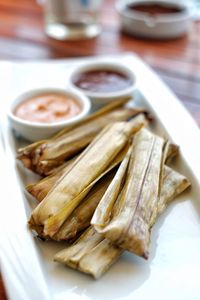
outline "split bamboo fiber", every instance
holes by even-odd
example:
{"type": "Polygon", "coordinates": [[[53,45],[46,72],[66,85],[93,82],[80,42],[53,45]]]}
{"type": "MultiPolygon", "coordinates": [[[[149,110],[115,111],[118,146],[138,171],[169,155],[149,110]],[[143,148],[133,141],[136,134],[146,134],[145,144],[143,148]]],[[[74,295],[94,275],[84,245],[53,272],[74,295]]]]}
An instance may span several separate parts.
{"type": "MultiPolygon", "coordinates": [[[[91,226],[91,227],[87,229],[75,243],[67,248],[57,253],[54,258],[55,261],[61,263],[85,273],[91,275],[96,279],[102,276],[119,257],[123,253],[123,249],[118,247],[109,240],[105,238],[100,234],[91,226]]],[[[185,190],[190,184],[186,178],[182,175],[176,172],[165,165],[164,170],[163,179],[163,183],[161,189],[161,195],[158,204],[157,215],[152,219],[150,223],[151,228],[160,214],[164,211],[167,206],[174,198],[185,190]]]]}
{"type": "Polygon", "coordinates": [[[134,141],[110,185],[99,204],[92,219],[92,223],[97,231],[117,245],[122,248],[148,259],[149,252],[150,234],[151,225],[155,220],[158,213],[158,205],[161,195],[160,193],[163,180],[163,175],[164,163],[166,159],[169,148],[169,143],[145,129],[141,129],[135,136],[134,141]]]}
{"type": "Polygon", "coordinates": [[[61,177],[64,174],[71,168],[73,163],[74,163],[75,159],[73,158],[62,165],[58,167],[50,175],[46,177],[41,179],[40,181],[33,184],[29,184],[26,188],[27,191],[39,201],[41,201],[45,198],[49,191],[53,188],[55,184],[61,177]]]}
{"type": "Polygon", "coordinates": [[[92,187],[104,174],[110,170],[109,166],[113,167],[117,166],[113,162],[117,156],[126,146],[131,136],[146,124],[144,116],[140,115],[129,122],[117,122],[104,128],[101,132],[77,159],[69,170],[64,174],[62,176],[39,205],[35,209],[32,214],[29,223],[31,228],[35,230],[40,235],[44,237],[53,237],[66,220],[88,193],[92,187]]]}
{"type": "Polygon", "coordinates": [[[55,261],[66,265],[74,269],[76,269],[84,273],[92,275],[96,279],[100,277],[104,273],[108,270],[111,265],[116,261],[123,251],[123,250],[113,245],[110,241],[103,238],[100,234],[95,231],[93,227],[89,227],[74,244],[56,254],[54,258],[55,261]]]}
{"type": "Polygon", "coordinates": [[[69,217],[64,223],[58,231],[53,237],[53,239],[59,241],[72,239],[76,237],[78,233],[82,231],[90,225],[90,222],[94,212],[97,206],[104,194],[114,176],[115,172],[115,170],[114,170],[110,172],[97,182],[84,199],[82,203],[79,204],[69,217]]]}

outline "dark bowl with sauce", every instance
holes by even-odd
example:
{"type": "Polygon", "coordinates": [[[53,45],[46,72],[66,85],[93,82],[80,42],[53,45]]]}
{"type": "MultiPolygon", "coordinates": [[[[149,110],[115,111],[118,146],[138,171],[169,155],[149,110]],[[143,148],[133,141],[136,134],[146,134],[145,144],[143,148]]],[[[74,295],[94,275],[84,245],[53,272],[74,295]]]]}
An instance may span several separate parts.
{"type": "Polygon", "coordinates": [[[87,96],[92,100],[93,104],[98,105],[105,104],[111,101],[127,96],[131,96],[135,88],[135,84],[136,80],[135,76],[131,70],[122,64],[117,63],[99,62],[97,63],[90,63],[77,67],[72,73],[70,77],[70,83],[72,87],[83,93],[87,96]]]}
{"type": "Polygon", "coordinates": [[[35,141],[48,138],[60,130],[70,126],[84,118],[90,112],[91,104],[89,98],[75,90],[67,90],[55,88],[46,88],[42,89],[37,89],[25,92],[25,93],[17,97],[11,104],[8,113],[8,119],[11,126],[19,135],[30,141],[35,141]]]}
{"type": "Polygon", "coordinates": [[[121,26],[123,31],[129,34],[140,37],[158,39],[168,39],[180,37],[182,35],[187,32],[191,18],[191,14],[189,6],[183,2],[177,2],[170,0],[128,0],[126,1],[122,0],[118,0],[116,4],[116,8],[118,12],[121,19],[121,26]]]}

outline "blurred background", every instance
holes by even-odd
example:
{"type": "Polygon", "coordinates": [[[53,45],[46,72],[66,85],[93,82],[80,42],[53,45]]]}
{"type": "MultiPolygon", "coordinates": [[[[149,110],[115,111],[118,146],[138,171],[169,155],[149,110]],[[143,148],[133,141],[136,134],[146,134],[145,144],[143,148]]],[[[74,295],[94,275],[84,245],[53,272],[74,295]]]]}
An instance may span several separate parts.
{"type": "MultiPolygon", "coordinates": [[[[0,59],[36,59],[64,57],[86,55],[112,54],[130,50],[133,51],[138,52],[142,55],[147,52],[150,57],[153,50],[159,46],[159,42],[146,42],[131,38],[131,39],[120,33],[120,27],[119,18],[115,9],[115,0],[104,0],[101,8],[100,17],[100,21],[102,25],[102,30],[100,35],[95,40],[87,40],[82,43],[83,47],[80,50],[79,42],[59,42],[47,37],[44,31],[44,24],[42,3],[46,0],[0,0],[0,59]],[[148,49],[140,49],[144,44],[148,45],[148,49]]],[[[194,43],[193,41],[199,42],[198,33],[199,35],[199,24],[196,24],[195,28],[191,28],[189,34],[178,41],[177,45],[179,44],[186,47],[188,42],[194,43]]],[[[200,17],[200,0],[190,0],[189,3],[194,4],[196,8],[194,18],[198,20],[198,14],[200,17]]],[[[163,43],[168,47],[169,43],[163,43]]],[[[193,51],[188,49],[188,52],[193,51]]],[[[170,48],[169,51],[170,56],[170,48]]]]}

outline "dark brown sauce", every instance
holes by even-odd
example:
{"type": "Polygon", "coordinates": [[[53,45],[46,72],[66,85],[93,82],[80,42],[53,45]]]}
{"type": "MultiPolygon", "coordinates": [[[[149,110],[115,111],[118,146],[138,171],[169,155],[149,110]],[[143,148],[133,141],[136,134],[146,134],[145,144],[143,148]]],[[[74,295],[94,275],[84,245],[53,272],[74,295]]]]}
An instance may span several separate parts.
{"type": "Polygon", "coordinates": [[[173,5],[168,4],[151,2],[145,2],[143,3],[138,3],[130,4],[127,6],[128,10],[131,10],[136,12],[143,13],[151,15],[168,14],[172,14],[179,13],[184,11],[184,8],[182,8],[172,4],[173,5]]]}
{"type": "Polygon", "coordinates": [[[94,71],[89,71],[81,73],[77,75],[73,82],[76,86],[84,90],[86,90],[94,92],[105,93],[116,92],[127,88],[131,86],[133,82],[132,82],[131,78],[130,78],[124,74],[116,71],[108,70],[92,70],[94,71]]]}

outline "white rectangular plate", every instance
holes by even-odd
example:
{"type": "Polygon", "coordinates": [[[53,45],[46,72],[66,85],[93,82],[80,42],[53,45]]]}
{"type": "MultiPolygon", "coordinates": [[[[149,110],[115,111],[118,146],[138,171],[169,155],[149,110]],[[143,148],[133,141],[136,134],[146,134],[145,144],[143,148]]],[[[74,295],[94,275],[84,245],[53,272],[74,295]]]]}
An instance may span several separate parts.
{"type": "MultiPolygon", "coordinates": [[[[16,164],[15,157],[15,151],[22,141],[16,139],[8,126],[5,113],[8,103],[19,94],[27,90],[40,87],[57,87],[66,88],[67,78],[74,67],[86,61],[86,60],[70,60],[22,63],[16,63],[2,62],[0,72],[1,85],[0,96],[1,129],[4,141],[1,145],[0,152],[1,214],[0,218],[1,238],[0,250],[1,258],[1,270],[8,295],[11,300],[45,300],[49,299],[62,300],[84,300],[88,299],[95,300],[113,299],[140,300],[152,299],[157,300],[197,300],[200,296],[200,199],[200,132],[194,121],[172,93],[148,67],[135,56],[127,54],[115,57],[104,57],[104,59],[122,62],[132,68],[137,78],[137,91],[134,103],[147,108],[151,112],[155,119],[153,130],[163,136],[168,137],[180,146],[181,153],[174,167],[189,178],[193,187],[176,200],[159,219],[153,230],[152,235],[150,257],[147,261],[125,252],[117,263],[101,278],[97,282],[88,276],[53,262],[53,257],[56,252],[64,247],[64,243],[43,242],[33,238],[27,227],[27,220],[33,205],[33,200],[24,195],[24,185],[36,179],[33,174],[16,164]]],[[[96,61],[103,58],[86,59],[96,61]]]]}

